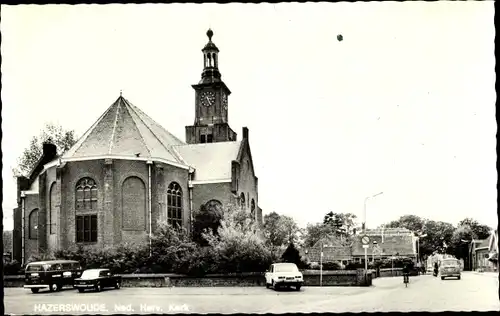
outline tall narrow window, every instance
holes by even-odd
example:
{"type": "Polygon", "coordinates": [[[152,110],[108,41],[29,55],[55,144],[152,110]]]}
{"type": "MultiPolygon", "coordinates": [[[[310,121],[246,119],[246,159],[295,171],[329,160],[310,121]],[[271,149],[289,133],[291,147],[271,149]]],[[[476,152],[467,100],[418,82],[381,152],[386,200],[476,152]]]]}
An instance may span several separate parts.
{"type": "Polygon", "coordinates": [[[246,208],[245,195],[243,192],[240,195],[240,204],[243,209],[245,209],[246,208]]]}
{"type": "Polygon", "coordinates": [[[97,192],[98,194],[97,186],[94,180],[90,178],[83,178],[78,181],[76,188],[76,202],[75,204],[76,210],[97,210],[97,192]]]}
{"type": "Polygon", "coordinates": [[[208,134],[207,137],[207,143],[212,143],[213,141],[213,135],[212,134],[208,134]]]}
{"type": "Polygon", "coordinates": [[[98,231],[97,224],[98,224],[97,219],[97,215],[80,215],[76,217],[76,242],[97,242],[97,237],[98,239],[97,232],[98,231]]]}
{"type": "Polygon", "coordinates": [[[253,198],[251,201],[251,209],[252,219],[255,219],[255,202],[253,198]]]}
{"type": "Polygon", "coordinates": [[[57,206],[56,185],[57,184],[53,183],[50,188],[49,209],[49,228],[50,234],[54,234],[56,233],[57,213],[57,206]]]}
{"type": "Polygon", "coordinates": [[[167,194],[167,214],[168,222],[171,226],[176,227],[182,227],[182,190],[180,186],[176,182],[172,182],[168,187],[167,194]]]}
{"type": "Polygon", "coordinates": [[[29,239],[38,239],[38,209],[35,209],[30,213],[29,218],[29,239]]]}

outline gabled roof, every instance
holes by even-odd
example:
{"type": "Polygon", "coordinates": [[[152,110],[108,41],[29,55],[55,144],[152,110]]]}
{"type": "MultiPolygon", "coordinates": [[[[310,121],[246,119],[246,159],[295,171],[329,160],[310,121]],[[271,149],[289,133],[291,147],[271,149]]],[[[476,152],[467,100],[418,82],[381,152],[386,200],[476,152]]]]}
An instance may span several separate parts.
{"type": "Polygon", "coordinates": [[[169,161],[184,164],[182,158],[178,156],[172,148],[173,146],[186,144],[166,130],[151,118],[124,98],[120,96],[75,144],[63,155],[63,159],[96,157],[101,156],[122,156],[149,158],[160,158],[169,161]]]}
{"type": "Polygon", "coordinates": [[[187,164],[195,168],[195,176],[194,180],[201,181],[214,180],[226,180],[231,179],[231,161],[236,160],[241,145],[241,141],[232,141],[230,142],[222,142],[184,145],[178,146],[173,146],[174,150],[178,153],[187,164]]]}
{"type": "MultiPolygon", "coordinates": [[[[415,254],[413,246],[413,236],[406,234],[394,235],[384,235],[384,239],[382,243],[382,235],[369,235],[370,242],[369,244],[368,253],[371,254],[374,248],[373,241],[377,241],[377,250],[381,250],[381,253],[377,253],[377,255],[386,256],[392,256],[397,254],[400,256],[410,256],[415,254]]],[[[361,239],[362,235],[356,235],[353,244],[353,255],[357,256],[364,255],[364,250],[362,246],[361,239]]]]}

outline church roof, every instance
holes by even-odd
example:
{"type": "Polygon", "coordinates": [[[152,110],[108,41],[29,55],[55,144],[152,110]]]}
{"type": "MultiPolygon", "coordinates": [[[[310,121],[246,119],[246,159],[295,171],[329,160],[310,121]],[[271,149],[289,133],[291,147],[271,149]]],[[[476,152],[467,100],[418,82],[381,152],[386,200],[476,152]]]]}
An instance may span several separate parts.
{"type": "Polygon", "coordinates": [[[241,145],[241,141],[232,141],[230,142],[221,142],[183,145],[174,147],[174,148],[184,160],[189,165],[195,168],[195,180],[199,181],[218,180],[226,180],[231,178],[231,161],[236,160],[241,145]]]}
{"type": "Polygon", "coordinates": [[[75,144],[63,155],[62,159],[105,156],[109,157],[116,156],[124,157],[124,156],[148,158],[158,158],[177,163],[186,164],[171,147],[186,144],[170,133],[151,118],[124,98],[120,96],[75,144]]]}

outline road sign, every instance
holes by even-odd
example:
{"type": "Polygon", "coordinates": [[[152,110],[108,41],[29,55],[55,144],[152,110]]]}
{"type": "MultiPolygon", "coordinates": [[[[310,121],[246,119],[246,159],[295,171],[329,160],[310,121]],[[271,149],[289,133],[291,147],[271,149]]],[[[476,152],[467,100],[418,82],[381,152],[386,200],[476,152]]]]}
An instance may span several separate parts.
{"type": "Polygon", "coordinates": [[[367,244],[363,245],[364,250],[365,249],[368,249],[370,247],[368,246],[370,245],[367,244]]]}
{"type": "Polygon", "coordinates": [[[366,236],[363,236],[361,240],[364,245],[367,245],[370,241],[369,237],[365,235],[366,236]]]}

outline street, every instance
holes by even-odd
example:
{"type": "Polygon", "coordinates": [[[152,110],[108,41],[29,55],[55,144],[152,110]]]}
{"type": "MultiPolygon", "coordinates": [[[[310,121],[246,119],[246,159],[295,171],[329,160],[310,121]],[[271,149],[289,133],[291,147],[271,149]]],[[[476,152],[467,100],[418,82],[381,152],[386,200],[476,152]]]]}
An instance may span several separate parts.
{"type": "Polygon", "coordinates": [[[430,311],[434,312],[445,311],[500,311],[498,274],[478,274],[464,271],[461,280],[444,280],[428,275],[412,277],[408,288],[404,287],[402,277],[375,279],[372,287],[304,287],[298,292],[294,290],[282,290],[277,292],[263,287],[147,288],[122,288],[118,290],[106,290],[100,293],[91,292],[79,293],[75,290],[70,289],[55,293],[43,292],[36,294],[21,288],[5,288],[5,310],[7,314],[107,314],[195,313],[278,313],[301,312],[349,312],[430,311]]]}

